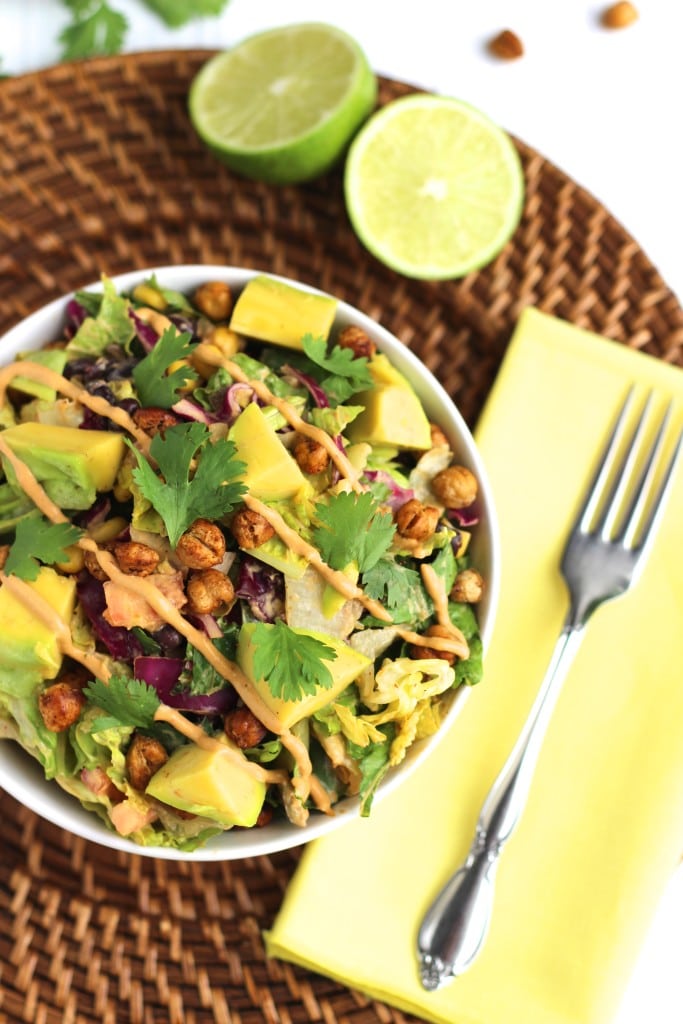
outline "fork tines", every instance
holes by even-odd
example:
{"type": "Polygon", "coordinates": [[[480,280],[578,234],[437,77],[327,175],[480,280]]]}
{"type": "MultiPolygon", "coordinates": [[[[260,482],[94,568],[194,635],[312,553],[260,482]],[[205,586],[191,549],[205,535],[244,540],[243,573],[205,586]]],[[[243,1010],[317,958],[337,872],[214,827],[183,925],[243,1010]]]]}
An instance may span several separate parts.
{"type": "Polygon", "coordinates": [[[598,534],[606,541],[615,541],[627,548],[641,550],[654,533],[672,482],[674,468],[682,445],[683,431],[679,430],[678,437],[663,469],[665,452],[671,444],[669,428],[673,413],[672,401],[661,415],[653,438],[651,425],[654,396],[651,391],[646,398],[636,422],[629,427],[629,414],[635,397],[635,387],[631,386],[617,417],[591,484],[579,524],[579,532],[598,534]]]}

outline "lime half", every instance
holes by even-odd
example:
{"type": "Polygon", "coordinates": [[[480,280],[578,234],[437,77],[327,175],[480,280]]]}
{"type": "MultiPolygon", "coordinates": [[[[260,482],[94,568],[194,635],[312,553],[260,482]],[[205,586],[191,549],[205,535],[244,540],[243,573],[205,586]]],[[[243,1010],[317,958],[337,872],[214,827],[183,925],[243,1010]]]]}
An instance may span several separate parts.
{"type": "Polygon", "coordinates": [[[316,23],[288,25],[254,35],[206,62],[190,86],[189,115],[198,134],[219,158],[236,171],[248,177],[281,185],[310,179],[328,170],[342,155],[353,135],[375,106],[378,84],[362,50],[350,36],[333,26],[316,23]]]}
{"type": "Polygon", "coordinates": [[[419,279],[443,279],[460,277],[487,264],[500,252],[520,221],[524,198],[524,176],[517,151],[509,136],[480,111],[456,99],[428,94],[415,94],[395,100],[376,112],[360,130],[350,148],[345,169],[345,196],[349,218],[361,242],[383,263],[402,274],[419,279]]]}

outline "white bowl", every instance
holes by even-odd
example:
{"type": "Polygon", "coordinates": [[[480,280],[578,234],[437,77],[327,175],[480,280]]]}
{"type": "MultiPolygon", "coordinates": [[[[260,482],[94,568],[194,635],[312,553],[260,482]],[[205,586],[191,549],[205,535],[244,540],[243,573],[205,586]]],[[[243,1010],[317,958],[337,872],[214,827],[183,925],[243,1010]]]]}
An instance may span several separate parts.
{"type": "MultiPolygon", "coordinates": [[[[358,816],[358,801],[355,797],[336,804],[334,816],[312,814],[305,829],[281,821],[261,828],[228,831],[208,841],[207,845],[190,853],[162,847],[142,847],[108,829],[94,814],[86,811],[54,782],[45,780],[40,765],[13,742],[0,740],[0,786],[25,806],[54,824],[88,840],[116,850],[169,860],[220,861],[267,854],[294,847],[325,835],[358,816]]],[[[348,304],[339,301],[336,323],[342,327],[352,323],[364,329],[394,365],[411,381],[431,421],[437,422],[447,435],[460,463],[468,466],[478,479],[482,517],[475,529],[472,547],[474,561],[486,580],[485,597],[478,606],[480,632],[485,652],[493,629],[499,586],[499,539],[494,503],[485,469],[469,429],[444,389],[414,354],[384,328],[348,304]]],[[[207,280],[225,280],[238,291],[257,271],[210,265],[184,265],[137,270],[112,278],[118,290],[128,290],[153,274],[166,287],[188,293],[207,280]]],[[[61,335],[68,296],[49,303],[15,326],[0,341],[0,364],[5,365],[20,352],[38,348],[61,335]]],[[[437,734],[412,746],[402,764],[390,771],[378,790],[376,801],[395,789],[437,745],[456,717],[470,688],[462,687],[455,693],[452,705],[437,734]]],[[[86,285],[84,290],[99,290],[100,283],[86,285]]],[[[288,282],[297,287],[317,291],[296,281],[288,282]]]]}

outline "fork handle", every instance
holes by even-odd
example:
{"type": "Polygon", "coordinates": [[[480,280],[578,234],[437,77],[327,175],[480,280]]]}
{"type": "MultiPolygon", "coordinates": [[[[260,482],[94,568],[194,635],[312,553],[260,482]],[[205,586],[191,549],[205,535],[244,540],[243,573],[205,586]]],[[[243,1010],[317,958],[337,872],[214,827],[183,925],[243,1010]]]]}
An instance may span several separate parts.
{"type": "Polygon", "coordinates": [[[557,642],[537,696],[519,738],[484,802],[477,824],[475,837],[466,861],[447,882],[426,913],[418,933],[418,955],[422,985],[428,991],[436,990],[468,968],[479,954],[487,935],[492,912],[495,875],[502,849],[514,830],[524,808],[541,745],[560,689],[583,635],[583,627],[568,620],[557,642]]]}

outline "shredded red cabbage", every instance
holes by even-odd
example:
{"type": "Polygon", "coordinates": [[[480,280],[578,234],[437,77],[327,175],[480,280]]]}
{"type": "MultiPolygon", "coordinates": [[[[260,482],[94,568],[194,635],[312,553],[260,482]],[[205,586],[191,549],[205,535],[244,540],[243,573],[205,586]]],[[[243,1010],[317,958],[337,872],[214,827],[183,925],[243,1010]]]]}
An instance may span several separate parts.
{"type": "Polygon", "coordinates": [[[198,421],[207,425],[216,422],[216,417],[211,415],[205,410],[198,405],[187,398],[183,398],[178,401],[171,407],[172,411],[186,419],[198,421]]]}
{"type": "Polygon", "coordinates": [[[236,702],[236,692],[228,685],[209,694],[192,694],[176,690],[177,684],[186,662],[179,658],[168,658],[143,655],[135,658],[134,665],[135,678],[143,681],[156,690],[161,702],[178,710],[201,714],[214,715],[225,714],[236,702]]]}
{"type": "Polygon", "coordinates": [[[158,333],[146,322],[136,314],[134,310],[130,309],[128,311],[130,317],[134,324],[137,337],[146,353],[150,352],[157,342],[159,338],[158,333]]]}
{"type": "Polygon", "coordinates": [[[389,490],[389,495],[382,501],[394,511],[401,507],[404,504],[415,497],[414,490],[401,487],[387,471],[383,470],[369,470],[365,469],[363,476],[371,483],[380,483],[385,485],[389,490]]]}
{"type": "Polygon", "coordinates": [[[247,404],[257,400],[256,394],[251,386],[245,383],[237,382],[229,386],[225,391],[220,411],[219,418],[231,426],[244,409],[247,404]]]}
{"type": "Polygon", "coordinates": [[[249,556],[245,556],[241,562],[236,593],[236,597],[246,600],[254,616],[262,622],[271,622],[284,617],[284,577],[279,571],[249,556]]]}
{"type": "Polygon", "coordinates": [[[477,501],[466,507],[459,509],[447,509],[447,517],[453,521],[459,526],[465,528],[476,525],[479,521],[480,517],[480,513],[477,501]]]}
{"type": "Polygon", "coordinates": [[[88,315],[87,310],[77,299],[73,298],[68,301],[65,312],[66,318],[66,322],[64,332],[64,336],[69,340],[74,336],[88,315]]]}
{"type": "Polygon", "coordinates": [[[308,389],[317,407],[322,408],[327,408],[331,405],[328,398],[322,387],[309,375],[289,365],[284,365],[281,370],[282,373],[292,377],[308,389]]]}

